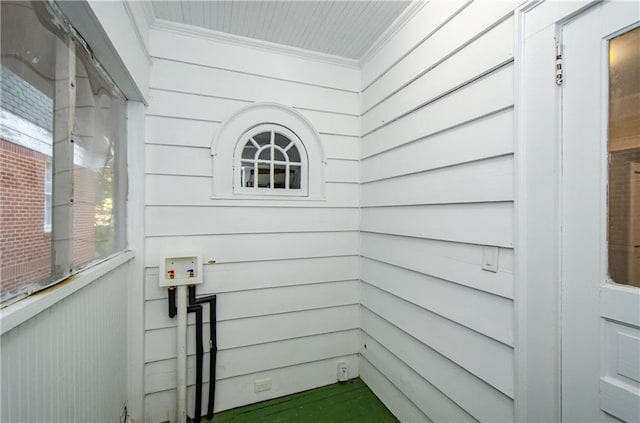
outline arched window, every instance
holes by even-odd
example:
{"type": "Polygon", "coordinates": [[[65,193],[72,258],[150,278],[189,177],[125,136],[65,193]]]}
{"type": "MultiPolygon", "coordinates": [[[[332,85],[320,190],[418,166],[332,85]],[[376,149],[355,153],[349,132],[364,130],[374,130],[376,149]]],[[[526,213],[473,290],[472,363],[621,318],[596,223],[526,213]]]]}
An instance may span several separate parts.
{"type": "Polygon", "coordinates": [[[237,144],[234,157],[234,192],[240,194],[277,195],[283,195],[306,196],[308,183],[308,165],[306,149],[296,134],[284,126],[273,124],[261,124],[244,133],[237,144]]]}
{"type": "Polygon", "coordinates": [[[213,164],[212,199],[221,200],[261,200],[324,201],[324,168],[327,162],[325,150],[318,133],[308,119],[299,112],[289,107],[274,103],[254,103],[234,113],[222,123],[210,146],[213,164]]]}

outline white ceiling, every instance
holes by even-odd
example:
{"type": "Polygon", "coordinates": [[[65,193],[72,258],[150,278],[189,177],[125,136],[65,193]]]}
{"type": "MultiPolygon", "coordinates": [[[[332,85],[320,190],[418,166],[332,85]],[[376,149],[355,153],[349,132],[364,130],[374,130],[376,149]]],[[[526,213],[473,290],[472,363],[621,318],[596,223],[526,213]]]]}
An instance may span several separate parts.
{"type": "Polygon", "coordinates": [[[209,1],[177,0],[166,1],[160,0],[152,0],[152,7],[156,18],[209,29],[250,38],[352,59],[360,59],[364,54],[412,1],[388,0],[367,1],[359,0],[342,1],[284,0],[231,0],[209,1]]]}

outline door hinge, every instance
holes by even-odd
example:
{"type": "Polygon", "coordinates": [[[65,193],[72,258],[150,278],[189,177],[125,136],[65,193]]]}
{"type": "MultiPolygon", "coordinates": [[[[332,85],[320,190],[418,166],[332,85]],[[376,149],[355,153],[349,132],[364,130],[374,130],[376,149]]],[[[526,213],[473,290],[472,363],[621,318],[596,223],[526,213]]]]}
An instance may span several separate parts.
{"type": "Polygon", "coordinates": [[[562,45],[558,42],[556,42],[556,58],[555,62],[556,66],[556,84],[560,87],[563,83],[563,62],[562,45]]]}

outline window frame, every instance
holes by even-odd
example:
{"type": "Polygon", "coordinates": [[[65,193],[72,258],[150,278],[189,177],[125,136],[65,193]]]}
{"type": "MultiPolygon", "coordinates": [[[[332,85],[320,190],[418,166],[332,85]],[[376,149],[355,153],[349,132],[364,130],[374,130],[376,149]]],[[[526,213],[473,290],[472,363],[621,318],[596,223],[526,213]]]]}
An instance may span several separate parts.
{"type": "MultiPolygon", "coordinates": [[[[85,285],[125,262],[133,258],[133,253],[127,250],[128,239],[127,217],[128,205],[128,170],[127,157],[129,132],[128,109],[130,99],[122,91],[119,86],[105,70],[88,45],[54,3],[46,3],[46,11],[59,23],[57,37],[60,42],[55,48],[64,48],[64,53],[55,59],[64,65],[59,68],[65,77],[56,81],[56,95],[60,103],[69,104],[61,111],[54,109],[54,129],[50,132],[46,130],[38,131],[35,138],[22,136],[8,141],[50,156],[43,164],[42,188],[44,213],[42,221],[43,234],[51,238],[51,269],[46,279],[27,281],[16,294],[0,301],[0,319],[4,334],[7,315],[13,317],[16,310],[17,321],[37,313],[36,309],[53,297],[61,299],[83,287],[77,285],[77,279],[83,279],[85,285]],[[114,153],[113,212],[118,222],[115,232],[114,251],[74,265],[72,240],[74,228],[73,208],[74,196],[73,168],[77,153],[73,133],[76,99],[77,76],[76,72],[77,54],[86,54],[94,72],[104,79],[112,95],[123,101],[124,117],[118,130],[121,134],[114,153]],[[47,178],[50,182],[51,208],[47,210],[46,192],[47,178]],[[75,284],[65,284],[72,277],[75,284]],[[51,140],[43,143],[43,135],[51,140]],[[56,241],[63,247],[56,250],[56,241]],[[46,290],[43,295],[32,295],[46,290]],[[46,176],[50,168],[50,178],[46,176]],[[47,215],[51,221],[47,225],[47,215]]],[[[16,133],[2,129],[0,133],[16,133]]],[[[3,120],[6,113],[2,108],[3,120]]]]}
{"type": "Polygon", "coordinates": [[[44,233],[51,233],[52,229],[53,211],[53,166],[52,161],[46,160],[44,168],[44,216],[43,220],[44,224],[44,233]]]}
{"type": "Polygon", "coordinates": [[[234,166],[233,170],[234,174],[233,189],[235,194],[241,194],[273,196],[292,196],[299,197],[308,195],[308,159],[305,147],[297,135],[287,128],[281,125],[275,124],[260,124],[245,132],[240,138],[236,146],[234,157],[234,166]],[[254,136],[266,132],[270,132],[270,141],[269,146],[278,148],[275,144],[275,134],[278,133],[284,136],[293,143],[297,149],[300,156],[301,180],[299,189],[286,187],[285,188],[265,187],[253,186],[255,187],[243,187],[241,183],[242,162],[255,162],[271,165],[270,180],[272,184],[274,180],[273,167],[276,164],[286,164],[288,167],[290,162],[286,152],[284,152],[287,159],[286,162],[277,161],[273,157],[269,160],[259,159],[247,159],[242,157],[244,149],[248,143],[252,141],[254,136]]]}
{"type": "MultiPolygon", "coordinates": [[[[300,202],[325,201],[325,169],[327,162],[326,152],[318,132],[309,120],[295,109],[277,103],[261,102],[252,104],[232,113],[222,124],[213,138],[211,146],[212,166],[212,192],[211,199],[224,202],[230,200],[227,204],[235,204],[239,201],[248,206],[253,205],[277,204],[282,206],[291,205],[299,206],[300,202]],[[285,128],[293,133],[304,149],[299,148],[300,154],[307,153],[306,195],[287,195],[282,192],[267,193],[267,189],[241,192],[233,189],[238,185],[235,178],[239,175],[236,162],[238,146],[245,133],[262,125],[271,125],[285,128]]],[[[273,191],[285,191],[280,188],[273,191]]]]}

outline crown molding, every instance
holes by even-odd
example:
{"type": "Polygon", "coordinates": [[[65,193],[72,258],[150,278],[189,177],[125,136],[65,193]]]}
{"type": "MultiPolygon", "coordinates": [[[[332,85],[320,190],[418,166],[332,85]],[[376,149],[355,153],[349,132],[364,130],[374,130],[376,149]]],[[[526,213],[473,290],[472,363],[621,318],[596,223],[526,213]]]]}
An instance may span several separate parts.
{"type": "Polygon", "coordinates": [[[412,2],[374,42],[369,48],[361,57],[358,62],[360,67],[369,60],[387,44],[401,29],[405,27],[408,22],[430,1],[428,0],[418,0],[412,2]]]}
{"type": "Polygon", "coordinates": [[[155,18],[151,28],[155,30],[170,32],[181,35],[210,40],[232,45],[255,49],[263,51],[265,50],[300,58],[360,70],[360,65],[358,60],[327,54],[266,41],[249,38],[191,25],[155,18]]]}
{"type": "MultiPolygon", "coordinates": [[[[123,0],[122,2],[132,27],[134,30],[136,37],[141,48],[149,65],[152,63],[150,54],[147,43],[141,33],[139,25],[131,8],[130,2],[123,0]]],[[[148,19],[146,16],[146,10],[145,12],[145,19],[148,24],[148,19]]],[[[147,4],[144,1],[143,4],[147,4]]]]}
{"type": "Polygon", "coordinates": [[[151,0],[145,0],[143,1],[142,1],[144,13],[148,27],[151,28],[156,20],[155,12],[154,11],[151,0]]]}

